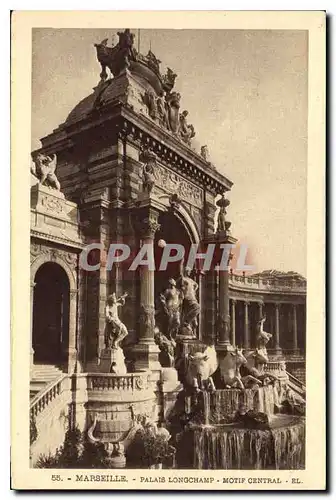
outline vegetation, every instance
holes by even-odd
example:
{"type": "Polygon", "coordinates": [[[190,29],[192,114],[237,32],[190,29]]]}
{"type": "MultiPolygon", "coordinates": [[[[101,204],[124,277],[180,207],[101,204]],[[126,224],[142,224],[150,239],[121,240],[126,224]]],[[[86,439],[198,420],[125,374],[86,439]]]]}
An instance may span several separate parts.
{"type": "Polygon", "coordinates": [[[95,444],[88,441],[87,433],[81,433],[78,428],[74,429],[69,429],[66,433],[63,445],[58,449],[56,451],[54,455],[51,454],[47,455],[41,454],[35,466],[37,468],[107,468],[108,466],[106,460],[107,454],[102,444],[95,444]]]}
{"type": "Polygon", "coordinates": [[[175,452],[175,448],[169,445],[166,437],[159,434],[157,435],[153,433],[152,429],[148,428],[149,429],[144,428],[137,431],[137,432],[133,440],[130,444],[126,452],[127,466],[131,468],[147,468],[159,464],[167,465],[171,460],[172,462],[175,452]]]}

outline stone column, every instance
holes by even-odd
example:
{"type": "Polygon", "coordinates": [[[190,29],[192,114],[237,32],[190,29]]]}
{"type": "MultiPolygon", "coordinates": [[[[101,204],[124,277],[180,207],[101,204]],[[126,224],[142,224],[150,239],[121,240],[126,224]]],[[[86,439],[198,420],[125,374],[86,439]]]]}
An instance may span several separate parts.
{"type": "MultiPolygon", "coordinates": [[[[139,340],[138,344],[134,346],[133,351],[135,354],[135,369],[139,370],[143,369],[160,370],[161,366],[158,360],[159,349],[154,340],[155,316],[154,273],[156,271],[150,269],[148,265],[142,265],[139,270],[140,288],[140,306],[139,315],[140,319],[139,340]]],[[[137,219],[137,231],[141,241],[141,246],[145,245],[148,249],[148,255],[151,251],[154,257],[154,237],[156,232],[160,226],[158,223],[158,212],[150,207],[144,217],[142,213],[137,219]]]]}
{"type": "Polygon", "coordinates": [[[275,347],[276,351],[282,350],[280,348],[280,317],[279,315],[280,303],[275,303],[275,347]]]}
{"type": "Polygon", "coordinates": [[[293,349],[296,350],[298,349],[298,343],[297,324],[297,313],[296,304],[293,304],[293,326],[293,349]]]}
{"type": "Polygon", "coordinates": [[[263,316],[263,302],[259,302],[258,304],[259,308],[259,318],[260,320],[263,316]]]}
{"type": "Polygon", "coordinates": [[[233,299],[231,301],[231,342],[232,346],[235,346],[236,344],[236,340],[235,336],[236,332],[236,311],[235,309],[236,301],[237,300],[233,299]]]}
{"type": "Polygon", "coordinates": [[[68,356],[68,363],[67,370],[69,374],[73,373],[76,365],[77,357],[76,335],[77,331],[77,304],[78,290],[73,288],[70,292],[69,317],[69,333],[68,356]]]}
{"type": "Polygon", "coordinates": [[[250,302],[246,301],[244,303],[244,349],[248,349],[250,346],[249,326],[249,303],[250,302]]]}
{"type": "Polygon", "coordinates": [[[33,364],[34,366],[34,359],[33,338],[33,320],[34,300],[34,290],[36,283],[33,281],[31,281],[30,286],[30,315],[31,313],[30,322],[30,367],[32,370],[33,364]]]}
{"type": "Polygon", "coordinates": [[[218,314],[218,346],[222,347],[225,346],[230,346],[230,321],[229,298],[229,271],[219,269],[219,296],[218,305],[219,309],[218,314]]]}

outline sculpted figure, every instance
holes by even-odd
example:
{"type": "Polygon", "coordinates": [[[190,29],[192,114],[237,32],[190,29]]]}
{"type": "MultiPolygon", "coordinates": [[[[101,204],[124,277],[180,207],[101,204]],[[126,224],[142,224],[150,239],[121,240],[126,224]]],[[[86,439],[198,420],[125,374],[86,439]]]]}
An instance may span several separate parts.
{"type": "Polygon", "coordinates": [[[188,385],[191,386],[198,391],[202,389],[209,389],[211,392],[216,390],[212,377],[218,366],[217,354],[214,346],[208,346],[203,353],[197,352],[193,355],[189,354],[187,358],[187,371],[185,380],[188,385]]]}
{"type": "Polygon", "coordinates": [[[31,171],[38,179],[40,184],[48,186],[59,191],[60,189],[60,184],[57,178],[55,173],[57,162],[57,158],[56,154],[53,154],[52,157],[46,155],[42,153],[38,153],[33,160],[36,168],[32,168],[31,171]]]}
{"type": "Polygon", "coordinates": [[[195,131],[193,125],[187,123],[188,110],[184,110],[180,115],[179,120],[179,126],[180,124],[179,132],[182,138],[186,143],[190,144],[190,140],[195,136],[195,131]]]}
{"type": "Polygon", "coordinates": [[[162,91],[161,92],[156,99],[157,115],[158,113],[159,120],[161,125],[167,128],[169,128],[167,105],[167,104],[162,91]]]}
{"type": "Polygon", "coordinates": [[[167,70],[166,74],[162,76],[162,81],[164,90],[169,93],[173,89],[177,75],[171,68],[167,68],[167,70]]]}
{"type": "Polygon", "coordinates": [[[116,46],[108,47],[107,44],[108,40],[107,38],[103,40],[98,44],[94,44],[97,54],[97,59],[101,66],[101,71],[100,76],[102,81],[107,80],[108,74],[105,68],[108,68],[113,76],[119,75],[122,70],[129,67],[131,61],[136,61],[137,55],[134,45],[134,34],[132,34],[128,28],[123,32],[118,32],[119,40],[118,44],[116,46]]]}
{"type": "Polygon", "coordinates": [[[221,377],[223,381],[226,388],[237,388],[244,389],[244,385],[241,376],[240,369],[243,364],[246,364],[246,359],[241,349],[237,348],[236,347],[235,351],[228,351],[225,357],[220,362],[220,369],[221,377]]]}
{"type": "Polygon", "coordinates": [[[179,330],[181,322],[180,321],[180,315],[181,305],[182,299],[181,292],[176,285],[176,281],[171,277],[168,282],[168,286],[166,290],[160,295],[160,301],[167,319],[167,334],[168,338],[175,338],[179,330]]]}
{"type": "Polygon", "coordinates": [[[202,145],[201,148],[200,153],[202,158],[207,162],[211,161],[210,160],[210,158],[209,151],[207,145],[202,145]]]}
{"type": "Polygon", "coordinates": [[[198,285],[191,277],[191,271],[188,267],[185,270],[185,275],[181,279],[181,289],[183,294],[182,313],[182,318],[183,326],[190,330],[191,333],[194,334],[198,324],[198,316],[200,312],[200,307],[197,298],[196,293],[198,289],[198,285]]]}
{"type": "Polygon", "coordinates": [[[266,316],[265,316],[259,320],[257,324],[257,348],[261,350],[266,359],[266,362],[268,362],[268,356],[266,346],[272,337],[272,334],[268,333],[269,332],[264,331],[263,326],[266,320],[266,316]]]}
{"type": "Polygon", "coordinates": [[[166,99],[168,110],[168,118],[169,126],[170,130],[174,133],[177,133],[179,129],[179,117],[180,99],[181,97],[179,93],[175,92],[172,92],[166,95],[166,99]]]}
{"type": "Polygon", "coordinates": [[[105,330],[105,341],[106,347],[114,349],[120,348],[119,347],[120,342],[128,335],[128,331],[126,327],[119,318],[118,313],[118,308],[125,304],[125,299],[128,294],[126,293],[117,299],[115,292],[108,297],[106,306],[105,311],[106,325],[105,330]]]}
{"type": "Polygon", "coordinates": [[[135,35],[129,31],[131,30],[127,28],[122,32],[117,32],[117,34],[119,38],[119,46],[121,50],[125,63],[125,67],[129,67],[130,63],[130,59],[135,61],[137,57],[137,53],[135,48],[134,47],[134,43],[135,35]]]}
{"type": "Polygon", "coordinates": [[[227,213],[226,208],[230,205],[230,201],[229,200],[225,198],[224,194],[223,194],[221,199],[219,199],[216,203],[216,204],[220,209],[218,215],[217,228],[217,232],[224,232],[229,231],[231,224],[231,222],[227,221],[226,218],[227,213]]]}
{"type": "Polygon", "coordinates": [[[143,191],[149,195],[152,191],[155,183],[155,169],[157,164],[156,161],[157,157],[155,153],[149,150],[144,150],[140,156],[140,160],[144,162],[143,170],[142,174],[143,186],[143,191]]]}
{"type": "Polygon", "coordinates": [[[261,349],[258,348],[253,351],[244,354],[246,359],[246,363],[242,365],[240,371],[244,385],[245,387],[249,387],[250,383],[261,385],[266,385],[275,381],[279,379],[271,373],[265,372],[260,368],[268,362],[268,358],[261,349]]]}
{"type": "Polygon", "coordinates": [[[162,367],[173,367],[174,365],[176,344],[174,340],[169,338],[161,333],[157,327],[155,327],[154,332],[154,339],[160,350],[159,360],[162,367]]]}
{"type": "Polygon", "coordinates": [[[161,62],[160,60],[156,58],[155,54],[150,50],[149,50],[146,57],[148,62],[148,66],[156,72],[159,73],[160,70],[159,66],[161,62]]]}
{"type": "Polygon", "coordinates": [[[158,115],[157,102],[155,94],[153,91],[147,91],[142,98],[144,102],[148,109],[148,113],[151,118],[156,119],[158,115]]]}

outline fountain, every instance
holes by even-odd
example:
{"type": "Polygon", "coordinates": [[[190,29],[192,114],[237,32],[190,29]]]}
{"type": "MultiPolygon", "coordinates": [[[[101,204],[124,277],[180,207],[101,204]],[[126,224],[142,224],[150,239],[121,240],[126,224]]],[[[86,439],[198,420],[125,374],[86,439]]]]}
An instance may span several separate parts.
{"type": "MultiPolygon", "coordinates": [[[[204,389],[200,390],[185,383],[175,408],[175,412],[171,417],[172,429],[175,425],[175,446],[177,450],[176,457],[178,468],[215,469],[297,469],[304,468],[305,460],[305,424],[304,411],[298,407],[297,411],[288,405],[288,395],[282,380],[264,378],[263,385],[255,384],[251,387],[236,387],[242,380],[238,369],[236,373],[234,386],[211,390],[211,384],[207,386],[203,384],[204,389]]],[[[263,372],[256,370],[254,375],[267,375],[263,372]]],[[[199,353],[191,359],[201,359],[201,353],[199,353]]],[[[233,351],[230,356],[236,356],[233,351]]]]}

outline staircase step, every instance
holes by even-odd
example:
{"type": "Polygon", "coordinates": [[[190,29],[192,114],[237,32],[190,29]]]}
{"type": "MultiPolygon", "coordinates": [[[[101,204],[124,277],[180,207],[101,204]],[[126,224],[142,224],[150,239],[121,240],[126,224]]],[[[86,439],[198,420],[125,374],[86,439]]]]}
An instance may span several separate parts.
{"type": "Polygon", "coordinates": [[[34,366],[32,370],[30,384],[30,399],[34,398],[37,394],[43,390],[49,383],[55,380],[61,376],[63,372],[57,366],[51,365],[39,364],[34,366]]]}

